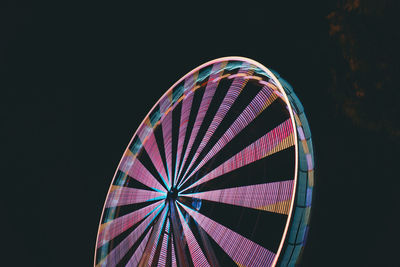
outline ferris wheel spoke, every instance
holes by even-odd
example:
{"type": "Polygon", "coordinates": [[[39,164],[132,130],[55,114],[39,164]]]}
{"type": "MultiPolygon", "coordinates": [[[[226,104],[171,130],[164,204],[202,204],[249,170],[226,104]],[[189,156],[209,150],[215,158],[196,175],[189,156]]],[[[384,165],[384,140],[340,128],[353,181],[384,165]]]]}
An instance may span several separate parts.
{"type": "Polygon", "coordinates": [[[185,239],[186,239],[191,256],[193,263],[195,267],[206,266],[210,266],[210,265],[207,260],[194,235],[193,234],[184,218],[182,213],[176,203],[175,204],[176,208],[178,211],[179,217],[183,230],[185,239]]]}
{"type": "Polygon", "coordinates": [[[154,132],[151,132],[144,140],[139,137],[146,151],[150,158],[153,165],[156,169],[160,176],[163,182],[166,186],[169,191],[170,185],[168,182],[168,177],[166,173],[162,159],[160,153],[156,139],[154,135],[154,132]]]}
{"type": "Polygon", "coordinates": [[[232,188],[185,194],[180,194],[181,196],[201,199],[216,202],[239,206],[283,214],[288,214],[289,210],[291,196],[292,192],[293,180],[276,182],[238,187],[232,188]]]}
{"type": "Polygon", "coordinates": [[[165,203],[163,203],[149,216],[134,230],[123,240],[114,248],[111,251],[111,252],[102,259],[100,261],[95,267],[102,266],[116,266],[129,250],[143,234],[148,227],[149,227],[151,223],[155,218],[163,209],[165,203]]]}
{"type": "Polygon", "coordinates": [[[180,192],[182,192],[201,184],[211,180],[224,174],[232,171],[238,168],[240,168],[253,162],[285,149],[294,145],[292,124],[290,119],[288,119],[266,134],[248,146],[207,174],[180,192]]]}
{"type": "Polygon", "coordinates": [[[160,252],[159,259],[157,266],[166,266],[167,262],[167,252],[169,240],[169,236],[170,222],[168,218],[167,219],[166,226],[164,231],[162,239],[162,243],[160,252]]]}
{"type": "Polygon", "coordinates": [[[239,116],[226,131],[218,141],[213,147],[194,169],[187,175],[187,179],[182,181],[183,184],[191,175],[197,171],[209,161],[213,157],[228,143],[239,133],[246,127],[262,112],[278,97],[274,93],[274,89],[267,85],[264,86],[247,106],[239,116]]]}
{"type": "Polygon", "coordinates": [[[152,191],[133,188],[117,186],[111,186],[110,194],[106,202],[105,208],[134,204],[151,201],[162,199],[166,198],[166,193],[156,191],[152,191]]]}
{"type": "Polygon", "coordinates": [[[175,261],[175,267],[176,265],[183,266],[189,266],[189,261],[187,256],[185,252],[186,243],[186,239],[183,238],[183,229],[182,229],[177,208],[175,204],[171,201],[169,202],[170,210],[170,217],[172,229],[173,236],[172,247],[172,264],[173,266],[175,261]]]}
{"type": "Polygon", "coordinates": [[[153,229],[152,233],[149,240],[143,253],[143,255],[140,261],[139,266],[151,266],[155,256],[158,243],[159,242],[162,231],[164,229],[164,225],[167,217],[168,210],[168,206],[165,206],[160,216],[159,217],[157,222],[153,229]]]}
{"type": "MultiPolygon", "coordinates": [[[[183,85],[180,89],[175,92],[170,92],[168,96],[163,99],[162,103],[160,103],[160,111],[162,115],[161,121],[163,136],[164,149],[166,161],[166,170],[170,186],[173,182],[173,155],[177,153],[173,149],[173,124],[174,118],[173,112],[177,106],[181,104],[181,94],[183,94],[183,85]]],[[[174,148],[176,149],[176,143],[174,148]]]]}
{"type": "Polygon", "coordinates": [[[137,223],[147,216],[151,215],[151,214],[157,210],[163,205],[164,205],[163,201],[159,201],[140,209],[133,212],[117,218],[111,221],[105,223],[100,226],[100,229],[98,239],[99,240],[97,246],[98,248],[102,246],[137,223]]]}
{"type": "Polygon", "coordinates": [[[171,234],[171,266],[173,267],[177,267],[177,262],[175,252],[174,238],[171,234]]]}
{"type": "MultiPolygon", "coordinates": [[[[205,135],[198,148],[186,171],[183,175],[181,181],[183,181],[195,162],[214,133],[235,101],[239,95],[249,79],[245,78],[254,71],[248,68],[249,64],[244,63],[242,68],[239,71],[237,75],[231,85],[212,121],[207,130],[205,135]]],[[[182,182],[178,183],[181,184],[182,182]]]]}
{"type": "Polygon", "coordinates": [[[137,266],[140,261],[141,257],[142,259],[144,248],[145,250],[146,244],[147,244],[151,233],[153,228],[151,227],[144,238],[140,243],[140,244],[128,262],[126,266],[137,266]]]}
{"type": "MultiPolygon", "coordinates": [[[[180,119],[179,130],[178,141],[176,157],[175,172],[175,174],[177,174],[181,160],[183,147],[185,138],[187,134],[187,130],[191,111],[193,102],[194,94],[193,92],[189,90],[189,93],[182,101],[181,115],[180,119]]],[[[191,80],[187,82],[185,80],[185,88],[189,88],[193,87],[194,84],[193,79],[189,79],[191,80]]]]}
{"type": "Polygon", "coordinates": [[[270,266],[272,263],[276,253],[270,251],[254,242],[241,235],[218,223],[196,211],[179,202],[177,203],[193,218],[224,251],[228,255],[240,266],[270,266]]]}
{"type": "MultiPolygon", "coordinates": [[[[170,109],[167,114],[165,116],[161,124],[163,135],[164,147],[166,162],[168,180],[168,184],[171,185],[172,181],[172,129],[172,112],[170,109]]],[[[170,98],[165,98],[168,99],[170,98]]]]}
{"type": "Polygon", "coordinates": [[[215,267],[219,267],[220,265],[216,256],[213,248],[211,244],[208,236],[202,228],[196,223],[195,223],[197,231],[199,234],[202,241],[202,243],[204,247],[204,252],[207,259],[211,266],[215,267]]]}
{"type": "MultiPolygon", "coordinates": [[[[188,155],[192,148],[194,142],[197,136],[199,130],[203,122],[206,113],[217,88],[220,80],[219,79],[214,82],[208,82],[205,89],[195,121],[189,140],[186,150],[181,162],[177,177],[181,175],[182,168],[186,162],[188,155]]],[[[226,62],[222,63],[218,63],[213,65],[209,79],[211,81],[212,81],[222,76],[223,71],[217,71],[226,65],[226,62]]]]}
{"type": "Polygon", "coordinates": [[[124,156],[121,162],[119,169],[123,172],[127,174],[134,179],[147,186],[155,190],[162,192],[166,192],[165,188],[160,184],[160,183],[135,156],[131,156],[127,155],[128,156],[124,156]]]}

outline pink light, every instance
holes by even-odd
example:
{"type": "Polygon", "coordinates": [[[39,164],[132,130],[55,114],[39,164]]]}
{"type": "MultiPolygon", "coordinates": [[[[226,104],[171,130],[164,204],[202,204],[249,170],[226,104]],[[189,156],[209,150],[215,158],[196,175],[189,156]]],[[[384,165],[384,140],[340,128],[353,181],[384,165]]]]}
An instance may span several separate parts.
{"type": "Polygon", "coordinates": [[[176,257],[175,252],[174,244],[174,240],[175,239],[171,238],[171,249],[172,247],[171,256],[171,263],[172,267],[177,267],[176,257]]]}
{"type": "Polygon", "coordinates": [[[141,258],[142,258],[144,249],[145,249],[147,243],[150,236],[151,231],[152,233],[152,228],[150,228],[144,239],[142,241],[139,246],[136,250],[133,255],[130,259],[126,266],[138,266],[139,263],[141,258]]]}
{"type": "MultiPolygon", "coordinates": [[[[215,78],[212,80],[210,80],[214,83],[217,83],[218,82],[222,79],[230,76],[230,74],[226,74],[215,78]]],[[[221,73],[222,75],[222,72],[221,73]]]]}
{"type": "Polygon", "coordinates": [[[161,116],[166,113],[169,108],[170,108],[171,104],[172,104],[171,99],[170,97],[162,97],[160,100],[159,105],[159,109],[161,114],[162,114],[161,116]]]}
{"type": "Polygon", "coordinates": [[[229,76],[228,79],[231,79],[239,77],[243,77],[245,80],[246,78],[245,77],[249,77],[249,75],[247,75],[244,73],[237,73],[239,74],[234,74],[229,76]]]}
{"type": "Polygon", "coordinates": [[[260,81],[262,80],[262,77],[258,76],[255,76],[250,75],[243,77],[246,79],[252,79],[260,81]]]}
{"type": "Polygon", "coordinates": [[[166,266],[167,254],[168,243],[169,237],[169,233],[170,223],[168,218],[167,220],[164,234],[163,235],[163,240],[162,242],[160,254],[158,264],[157,266],[166,266]]]}
{"type": "Polygon", "coordinates": [[[159,201],[157,202],[128,214],[115,219],[109,222],[105,223],[101,225],[99,234],[98,239],[99,241],[96,247],[100,247],[120,234],[125,231],[145,217],[150,213],[155,211],[157,207],[163,203],[163,201],[159,201]]]}
{"type": "Polygon", "coordinates": [[[288,119],[260,138],[232,157],[204,176],[193,184],[186,188],[183,192],[198,185],[211,180],[217,177],[249,164],[260,159],[282,150],[294,145],[293,138],[293,130],[291,120],[288,119]]]}
{"type": "Polygon", "coordinates": [[[300,140],[305,140],[305,136],[303,130],[299,125],[297,128],[299,134],[300,140]]]}
{"type": "MultiPolygon", "coordinates": [[[[189,165],[184,175],[183,176],[182,180],[183,182],[186,175],[210,139],[224,118],[226,114],[237,98],[248,81],[242,77],[236,77],[232,83],[226,95],[221,104],[212,121],[192,160],[189,165]]],[[[239,73],[246,74],[252,74],[253,71],[248,69],[249,64],[245,63],[243,64],[243,68],[239,70],[239,73]]],[[[178,183],[182,185],[182,182],[178,183]]]]}
{"type": "Polygon", "coordinates": [[[191,258],[195,267],[208,266],[210,266],[200,247],[195,238],[187,223],[183,217],[183,216],[177,205],[175,204],[178,211],[179,216],[184,233],[185,238],[187,242],[191,256],[191,258]]]}
{"type": "Polygon", "coordinates": [[[112,207],[120,206],[145,202],[150,200],[163,198],[165,197],[165,193],[155,191],[151,191],[133,188],[123,187],[117,186],[113,186],[113,188],[109,195],[107,199],[106,206],[107,208],[112,207]]]}
{"type": "Polygon", "coordinates": [[[292,191],[293,180],[287,180],[289,181],[284,181],[261,184],[217,190],[187,194],[182,194],[182,196],[186,196],[222,203],[240,206],[273,212],[287,214],[289,209],[289,201],[291,197],[292,191]]]}
{"type": "Polygon", "coordinates": [[[153,130],[148,136],[147,134],[147,139],[143,140],[141,140],[146,151],[154,165],[156,169],[161,176],[162,179],[167,187],[169,188],[170,186],[167,181],[166,182],[167,177],[161,157],[156,140],[154,134],[153,130]]]}
{"type": "Polygon", "coordinates": [[[276,254],[241,235],[218,223],[205,216],[198,212],[191,209],[179,202],[178,202],[190,215],[209,235],[239,266],[270,266],[276,254]]]}
{"type": "Polygon", "coordinates": [[[147,245],[145,252],[143,253],[143,257],[141,261],[142,262],[146,264],[147,266],[151,266],[154,258],[158,243],[160,239],[161,231],[162,231],[167,214],[168,206],[166,206],[158,220],[157,224],[154,229],[151,237],[150,240],[147,245]],[[150,250],[150,254],[148,254],[149,249],[150,250]]]}
{"type": "Polygon", "coordinates": [[[262,112],[278,97],[272,93],[274,92],[272,88],[268,86],[264,86],[244,110],[232,124],[218,141],[191,173],[191,174],[187,176],[186,180],[181,183],[182,184],[189,179],[191,175],[197,171],[213,157],[228,143],[238,134],[249,124],[262,112]]]}
{"type": "Polygon", "coordinates": [[[186,97],[188,98],[183,99],[181,113],[179,132],[177,150],[177,156],[175,168],[175,173],[176,175],[178,171],[178,167],[181,160],[183,145],[186,134],[190,113],[192,106],[194,94],[193,93],[186,97]]]}
{"type": "MultiPolygon", "coordinates": [[[[194,142],[203,121],[212,99],[215,93],[215,91],[219,83],[207,83],[198,112],[196,116],[195,122],[189,140],[178,174],[176,177],[180,177],[179,176],[186,161],[189,153],[192,148],[194,142]]],[[[223,67],[223,63],[218,63],[213,66],[209,80],[212,80],[220,76],[223,72],[214,73],[218,70],[223,67]]],[[[175,183],[176,185],[176,180],[175,183]]]]}
{"type": "Polygon", "coordinates": [[[155,178],[146,168],[136,157],[128,156],[124,156],[122,160],[119,168],[122,172],[126,173],[134,179],[147,186],[156,189],[160,191],[165,192],[165,189],[155,178]]]}
{"type": "Polygon", "coordinates": [[[306,158],[308,167],[308,170],[312,170],[313,169],[313,165],[312,161],[311,154],[306,154],[306,158]]]}
{"type": "Polygon", "coordinates": [[[284,96],[278,91],[275,91],[273,92],[281,98],[284,99],[284,96]]]}
{"type": "Polygon", "coordinates": [[[129,250],[136,242],[144,232],[154,218],[156,217],[163,207],[163,204],[154,212],[148,217],[133,231],[122,241],[103,259],[95,266],[116,266],[129,250]]]}
{"type": "Polygon", "coordinates": [[[172,170],[172,112],[169,112],[169,113],[165,115],[164,119],[162,122],[162,128],[164,144],[164,148],[168,173],[168,182],[169,186],[171,184],[172,170]]]}

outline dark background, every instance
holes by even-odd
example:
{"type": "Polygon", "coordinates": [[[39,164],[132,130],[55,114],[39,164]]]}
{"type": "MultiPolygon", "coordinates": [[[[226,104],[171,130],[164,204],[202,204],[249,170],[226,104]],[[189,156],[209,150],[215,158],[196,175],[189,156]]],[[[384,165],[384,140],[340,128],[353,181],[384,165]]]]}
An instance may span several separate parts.
{"type": "Polygon", "coordinates": [[[399,266],[398,250],[400,237],[398,209],[400,126],[398,102],[399,98],[399,30],[395,27],[400,9],[395,1],[282,1],[206,3],[200,1],[177,4],[132,2],[128,4],[89,2],[75,4],[47,3],[33,5],[29,3],[6,1],[1,3],[0,70],[0,85],[2,236],[2,261],[7,266],[92,266],[97,228],[107,191],[120,158],[131,137],[151,107],[176,80],[200,64],[222,56],[238,55],[252,58],[277,71],[292,84],[305,109],[313,135],[317,173],[310,233],[303,259],[303,266],[399,266]]]}

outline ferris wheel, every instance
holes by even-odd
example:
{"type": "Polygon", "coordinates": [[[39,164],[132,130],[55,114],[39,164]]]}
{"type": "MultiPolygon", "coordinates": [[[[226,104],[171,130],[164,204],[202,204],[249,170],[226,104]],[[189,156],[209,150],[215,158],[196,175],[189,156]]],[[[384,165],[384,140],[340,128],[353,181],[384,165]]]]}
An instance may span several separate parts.
{"type": "Polygon", "coordinates": [[[253,60],[241,57],[226,57],[210,61],[196,68],[177,81],[160,99],[150,111],[138,128],[123,155],[110,186],[104,206],[99,226],[95,251],[94,266],[285,266],[297,264],[303,250],[308,231],[314,181],[314,160],[310,129],[301,104],[290,85],[276,73],[253,60]]]}

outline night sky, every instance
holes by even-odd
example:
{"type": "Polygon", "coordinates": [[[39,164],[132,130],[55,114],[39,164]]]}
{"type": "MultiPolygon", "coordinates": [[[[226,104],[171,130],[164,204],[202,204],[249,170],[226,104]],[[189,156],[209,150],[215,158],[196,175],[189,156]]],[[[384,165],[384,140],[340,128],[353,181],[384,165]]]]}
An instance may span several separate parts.
{"type": "Polygon", "coordinates": [[[399,61],[400,33],[395,26],[400,9],[396,1],[345,1],[286,2],[274,1],[209,4],[198,1],[185,4],[132,3],[121,5],[114,3],[57,4],[51,3],[36,4],[8,1],[0,4],[0,96],[2,207],[2,262],[7,266],[92,266],[98,224],[108,188],[121,156],[138,126],[155,103],[174,82],[198,65],[219,57],[235,55],[249,57],[279,72],[281,76],[291,83],[307,114],[313,138],[316,164],[316,183],[309,236],[303,259],[303,266],[399,266],[398,248],[400,239],[398,154],[400,146],[399,108],[400,90],[397,79],[400,75],[399,61]]]}

